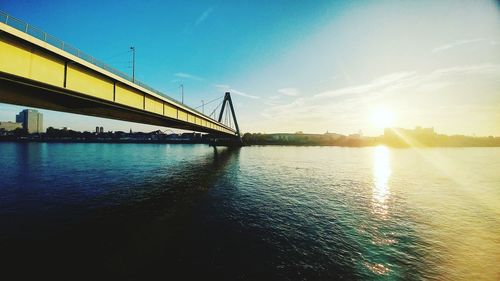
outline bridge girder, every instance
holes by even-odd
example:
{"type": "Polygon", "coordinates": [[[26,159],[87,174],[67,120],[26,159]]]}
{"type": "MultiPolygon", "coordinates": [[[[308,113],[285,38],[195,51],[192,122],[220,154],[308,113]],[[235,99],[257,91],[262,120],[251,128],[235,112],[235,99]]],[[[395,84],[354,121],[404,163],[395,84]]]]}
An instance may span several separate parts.
{"type": "Polygon", "coordinates": [[[5,24],[0,23],[0,102],[47,109],[154,125],[210,133],[215,135],[230,136],[240,135],[237,131],[185,105],[159,95],[60,49],[5,24]]]}

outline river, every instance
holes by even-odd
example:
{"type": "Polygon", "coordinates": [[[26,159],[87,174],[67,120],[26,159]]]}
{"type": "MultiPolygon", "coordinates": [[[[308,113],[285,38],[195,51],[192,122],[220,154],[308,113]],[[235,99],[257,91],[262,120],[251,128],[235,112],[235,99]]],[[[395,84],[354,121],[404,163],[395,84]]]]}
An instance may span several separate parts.
{"type": "Polygon", "coordinates": [[[161,276],[175,279],[250,280],[499,280],[500,274],[500,148],[462,148],[394,149],[381,146],[364,148],[257,146],[236,149],[212,148],[205,145],[34,143],[0,143],[0,262],[4,274],[64,277],[69,280],[102,277],[125,279],[145,279],[161,276]]]}

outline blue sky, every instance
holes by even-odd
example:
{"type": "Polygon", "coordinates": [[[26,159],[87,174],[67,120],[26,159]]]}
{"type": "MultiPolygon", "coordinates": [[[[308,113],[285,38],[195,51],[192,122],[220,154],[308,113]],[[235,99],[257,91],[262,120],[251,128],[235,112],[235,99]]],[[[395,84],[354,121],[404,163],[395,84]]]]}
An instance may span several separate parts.
{"type": "MultiPolygon", "coordinates": [[[[418,125],[435,127],[439,132],[486,135],[500,135],[500,25],[499,6],[493,1],[189,1],[34,1],[2,0],[0,9],[28,22],[125,72],[131,73],[129,46],[136,46],[136,78],[180,100],[179,84],[184,83],[186,104],[195,107],[230,90],[233,94],[242,130],[254,132],[325,132],[354,133],[360,130],[369,135],[379,135],[382,131],[373,118],[388,117],[384,125],[411,127],[418,125]]],[[[158,127],[43,110],[46,126],[69,126],[78,130],[90,130],[100,124],[108,130],[152,130],[158,127]]],[[[22,107],[0,104],[0,120],[11,120],[22,107]]]]}

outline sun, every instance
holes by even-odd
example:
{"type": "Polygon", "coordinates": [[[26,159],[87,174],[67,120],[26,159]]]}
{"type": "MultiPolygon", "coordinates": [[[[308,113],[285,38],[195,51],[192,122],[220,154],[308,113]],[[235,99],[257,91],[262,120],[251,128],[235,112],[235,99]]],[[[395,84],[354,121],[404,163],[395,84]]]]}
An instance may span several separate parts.
{"type": "Polygon", "coordinates": [[[393,126],[394,122],[394,115],[391,111],[384,108],[376,108],[372,113],[371,117],[371,121],[373,125],[377,128],[387,128],[393,126]]]}

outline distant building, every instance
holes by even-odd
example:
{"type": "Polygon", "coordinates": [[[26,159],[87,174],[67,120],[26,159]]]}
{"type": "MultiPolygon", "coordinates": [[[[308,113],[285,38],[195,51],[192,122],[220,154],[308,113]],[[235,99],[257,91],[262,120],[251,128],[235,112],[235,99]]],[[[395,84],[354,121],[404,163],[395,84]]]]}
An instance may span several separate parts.
{"type": "Polygon", "coordinates": [[[0,131],[12,131],[19,128],[19,129],[23,128],[23,127],[22,123],[12,122],[9,121],[5,122],[0,122],[0,131]]]}
{"type": "Polygon", "coordinates": [[[99,128],[99,131],[101,134],[104,133],[104,130],[102,126],[99,128]]]}
{"type": "Polygon", "coordinates": [[[26,109],[22,111],[17,115],[16,116],[16,121],[17,123],[21,123],[23,128],[27,130],[28,133],[42,133],[44,132],[43,127],[43,114],[38,112],[37,110],[30,109],[26,109]]]}
{"type": "Polygon", "coordinates": [[[96,126],[95,133],[99,133],[99,126],[96,126]]]}

